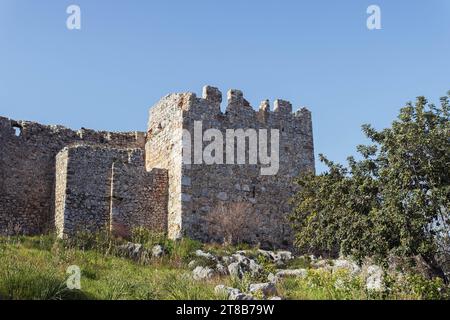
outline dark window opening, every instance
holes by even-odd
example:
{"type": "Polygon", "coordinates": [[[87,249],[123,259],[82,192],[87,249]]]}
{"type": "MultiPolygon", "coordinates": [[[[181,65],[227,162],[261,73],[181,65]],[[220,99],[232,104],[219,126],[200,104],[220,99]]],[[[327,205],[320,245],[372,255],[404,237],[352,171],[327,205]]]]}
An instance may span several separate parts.
{"type": "Polygon", "coordinates": [[[13,128],[15,132],[15,136],[20,137],[22,134],[22,128],[19,126],[13,126],[13,128]]]}

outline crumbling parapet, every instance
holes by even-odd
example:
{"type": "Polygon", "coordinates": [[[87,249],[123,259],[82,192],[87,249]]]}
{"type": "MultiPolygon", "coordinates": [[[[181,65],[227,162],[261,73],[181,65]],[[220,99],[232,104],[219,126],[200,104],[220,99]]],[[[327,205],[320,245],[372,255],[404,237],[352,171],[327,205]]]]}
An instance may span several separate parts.
{"type": "Polygon", "coordinates": [[[274,112],[277,112],[287,114],[291,114],[292,112],[292,104],[288,101],[280,99],[276,99],[274,103],[274,112]]]}
{"type": "Polygon", "coordinates": [[[0,117],[0,234],[39,234],[53,230],[55,223],[54,207],[55,199],[55,180],[58,173],[56,166],[55,155],[65,147],[76,142],[90,143],[123,148],[137,148],[143,150],[145,142],[145,133],[139,132],[131,132],[115,133],[103,131],[99,132],[87,129],[73,130],[61,126],[45,125],[29,121],[19,121],[0,117]]]}

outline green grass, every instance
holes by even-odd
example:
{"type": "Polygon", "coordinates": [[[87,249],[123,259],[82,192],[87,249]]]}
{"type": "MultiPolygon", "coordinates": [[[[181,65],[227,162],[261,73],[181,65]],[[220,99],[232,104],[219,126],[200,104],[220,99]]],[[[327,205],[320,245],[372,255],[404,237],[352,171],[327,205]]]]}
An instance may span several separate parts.
{"type": "MultiPolygon", "coordinates": [[[[163,258],[142,262],[135,262],[119,255],[115,248],[124,240],[113,239],[107,235],[81,236],[69,243],[60,241],[51,236],[0,238],[0,299],[26,299],[45,300],[54,299],[151,300],[155,299],[172,300],[204,300],[225,298],[214,294],[215,285],[222,284],[245,291],[250,283],[264,282],[268,272],[276,272],[276,266],[257,254],[255,249],[240,247],[222,247],[218,245],[203,245],[199,242],[187,239],[172,241],[161,235],[150,235],[141,230],[133,236],[133,242],[138,242],[149,248],[156,244],[162,244],[167,250],[163,258]],[[193,259],[195,250],[201,249],[219,254],[229,254],[244,248],[252,251],[255,257],[265,270],[264,275],[257,279],[246,276],[241,280],[225,276],[219,277],[206,281],[194,281],[187,264],[193,259]],[[73,265],[79,266],[81,270],[81,290],[68,290],[66,283],[68,277],[67,268],[73,265]]],[[[439,280],[425,280],[418,276],[405,276],[401,283],[388,278],[386,291],[376,294],[366,292],[362,279],[351,277],[345,272],[331,273],[321,270],[311,269],[307,258],[297,258],[289,262],[287,268],[305,268],[309,270],[306,279],[294,278],[285,279],[277,284],[279,294],[288,299],[418,299],[433,299],[448,298],[448,291],[439,280]]]]}
{"type": "Polygon", "coordinates": [[[0,299],[104,299],[108,300],[145,299],[215,299],[214,288],[217,284],[225,282],[220,279],[214,279],[204,282],[195,281],[189,276],[190,272],[182,261],[182,256],[191,246],[190,241],[180,243],[168,258],[155,261],[148,265],[139,264],[130,260],[92,249],[81,249],[74,247],[67,248],[62,243],[54,242],[51,236],[30,238],[22,237],[6,240],[0,240],[0,299]],[[67,277],[66,270],[70,265],[76,265],[80,267],[82,273],[81,280],[81,291],[68,290],[66,284],[67,277]]]}

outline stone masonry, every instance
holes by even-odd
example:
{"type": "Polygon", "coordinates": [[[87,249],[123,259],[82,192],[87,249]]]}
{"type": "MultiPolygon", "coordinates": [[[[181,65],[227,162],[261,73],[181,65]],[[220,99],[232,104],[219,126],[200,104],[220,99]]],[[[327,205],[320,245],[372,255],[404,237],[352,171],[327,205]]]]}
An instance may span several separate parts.
{"type": "MultiPolygon", "coordinates": [[[[26,121],[17,121],[0,117],[0,234],[38,234],[55,230],[59,237],[69,237],[79,232],[95,232],[106,229],[125,237],[137,226],[157,232],[166,232],[172,238],[187,236],[204,241],[218,240],[218,236],[211,233],[206,216],[213,214],[219,205],[234,203],[247,203],[258,218],[258,231],[247,239],[255,240],[266,246],[288,246],[292,239],[286,215],[290,210],[288,200],[295,191],[293,180],[300,172],[314,171],[314,157],[311,114],[305,107],[293,113],[291,104],[283,100],[275,100],[273,112],[268,101],[263,101],[258,111],[245,100],[241,91],[232,89],[228,92],[225,112],[221,112],[222,94],[217,88],[206,86],[201,98],[192,93],[170,94],[163,98],[151,109],[147,133],[138,132],[116,133],[83,129],[76,131],[59,126],[48,126],[26,121]],[[261,175],[261,164],[183,164],[183,137],[183,129],[190,132],[194,139],[194,124],[200,121],[202,125],[201,130],[214,129],[224,133],[229,129],[279,129],[279,169],[276,175],[261,175]]],[[[251,156],[246,149],[246,157],[251,156]]]]}
{"type": "Polygon", "coordinates": [[[215,235],[209,234],[208,221],[204,218],[218,206],[224,203],[237,202],[249,203],[258,217],[259,232],[255,235],[248,235],[248,240],[255,239],[264,245],[288,246],[292,240],[286,216],[291,210],[288,200],[296,190],[292,180],[301,172],[314,170],[314,157],[311,114],[305,107],[292,114],[292,104],[283,100],[276,100],[272,112],[268,101],[263,101],[258,111],[254,110],[238,90],[229,90],[227,97],[227,105],[225,113],[221,113],[222,94],[217,88],[206,86],[200,99],[193,93],[173,94],[166,96],[150,110],[146,147],[146,162],[147,170],[154,168],[165,168],[169,171],[168,232],[172,238],[187,236],[205,241],[214,239],[215,235]],[[214,128],[223,132],[229,129],[278,129],[280,133],[280,168],[278,174],[271,176],[261,176],[260,165],[198,164],[182,164],[182,129],[188,130],[193,138],[194,121],[202,121],[203,130],[214,128]]]}
{"type": "Polygon", "coordinates": [[[16,233],[31,234],[37,234],[49,231],[54,228],[54,204],[61,199],[55,199],[55,176],[60,173],[56,168],[56,154],[70,144],[78,142],[90,143],[121,148],[136,148],[143,149],[145,142],[145,134],[141,132],[118,133],[106,132],[98,132],[82,128],[77,131],[71,130],[61,126],[47,126],[27,121],[16,121],[0,117],[0,234],[12,234],[16,233]]]}
{"type": "Polygon", "coordinates": [[[167,194],[167,174],[165,170],[154,169],[148,173],[144,167],[143,149],[119,149],[95,145],[78,144],[64,148],[56,157],[57,174],[56,185],[55,225],[58,236],[63,237],[69,237],[74,235],[78,232],[96,232],[106,229],[125,237],[129,236],[133,228],[141,227],[160,232],[165,232],[167,224],[166,204],[167,194]]]}

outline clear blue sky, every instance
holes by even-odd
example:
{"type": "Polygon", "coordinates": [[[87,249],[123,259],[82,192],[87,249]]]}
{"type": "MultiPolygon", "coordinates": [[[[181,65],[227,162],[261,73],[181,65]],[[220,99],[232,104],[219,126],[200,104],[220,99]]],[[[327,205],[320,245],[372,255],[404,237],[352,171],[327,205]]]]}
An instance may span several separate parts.
{"type": "Polygon", "coordinates": [[[307,106],[313,114],[316,153],[324,153],[334,160],[341,161],[354,152],[357,144],[366,142],[360,131],[361,124],[369,122],[379,129],[389,125],[403,104],[419,95],[424,95],[436,102],[450,87],[450,0],[413,1],[409,0],[298,1],[230,0],[225,1],[197,0],[188,1],[62,0],[0,0],[0,115],[50,124],[61,124],[74,128],[83,127],[112,130],[145,130],[149,107],[167,93],[193,91],[199,94],[204,83],[218,86],[224,92],[230,88],[241,89],[255,108],[262,99],[289,99],[295,107],[307,106]],[[82,12],[82,31],[69,31],[66,27],[66,7],[71,4],[80,5],[82,12]],[[366,27],[366,9],[371,4],[380,5],[382,15],[382,30],[369,31],[366,27]]]}

